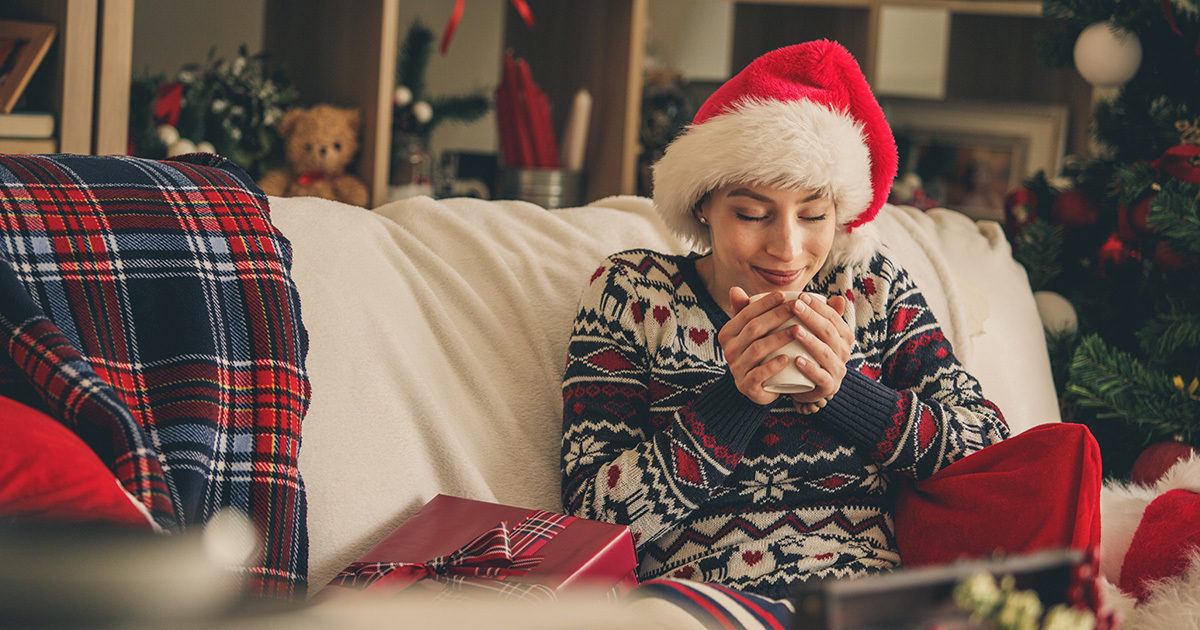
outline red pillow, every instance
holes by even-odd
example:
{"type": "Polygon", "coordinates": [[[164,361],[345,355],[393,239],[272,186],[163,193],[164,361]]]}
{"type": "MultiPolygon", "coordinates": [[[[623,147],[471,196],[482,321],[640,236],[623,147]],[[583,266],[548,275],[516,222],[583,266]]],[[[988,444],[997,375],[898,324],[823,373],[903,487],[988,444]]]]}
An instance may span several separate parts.
{"type": "Polygon", "coordinates": [[[1086,551],[1098,547],[1100,539],[1099,495],[1101,486],[1101,470],[1098,444],[1084,425],[1068,423],[1042,424],[963,458],[921,482],[901,484],[897,498],[895,521],[897,542],[902,564],[907,567],[949,563],[961,558],[985,558],[998,554],[1018,554],[1050,549],[1072,548],[1086,551]]]}
{"type": "Polygon", "coordinates": [[[0,395],[0,486],[0,516],[32,520],[82,522],[99,521],[146,528],[152,528],[149,518],[120,486],[115,476],[86,444],[65,426],[44,413],[0,395]]]}

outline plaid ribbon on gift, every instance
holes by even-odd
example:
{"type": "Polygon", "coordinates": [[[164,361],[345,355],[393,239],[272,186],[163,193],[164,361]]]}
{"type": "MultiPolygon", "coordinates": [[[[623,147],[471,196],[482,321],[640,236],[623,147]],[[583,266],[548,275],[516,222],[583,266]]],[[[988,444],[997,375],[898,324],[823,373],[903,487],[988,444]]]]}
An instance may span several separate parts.
{"type": "Polygon", "coordinates": [[[484,532],[456,551],[421,562],[357,562],[350,565],[331,581],[332,585],[362,589],[385,585],[393,589],[402,589],[424,579],[432,579],[447,585],[442,595],[467,589],[493,592],[498,596],[527,598],[554,598],[554,591],[543,585],[504,582],[506,577],[523,575],[543,561],[543,557],[535,555],[544,545],[575,521],[575,517],[540,510],[532,512],[510,530],[504,522],[484,532]]]}

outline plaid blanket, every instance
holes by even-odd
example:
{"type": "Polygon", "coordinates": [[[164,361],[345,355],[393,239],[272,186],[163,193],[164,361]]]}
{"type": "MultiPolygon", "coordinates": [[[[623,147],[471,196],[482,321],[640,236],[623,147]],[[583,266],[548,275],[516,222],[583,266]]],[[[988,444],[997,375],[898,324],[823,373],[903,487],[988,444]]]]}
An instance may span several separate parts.
{"type": "Polygon", "coordinates": [[[306,495],[297,468],[302,419],[309,405],[310,385],[303,366],[308,342],[300,320],[299,299],[290,277],[291,245],[270,223],[266,198],[246,173],[218,156],[193,155],[166,162],[120,157],[0,155],[0,394],[44,410],[76,432],[94,450],[162,528],[179,529],[204,522],[228,505],[249,515],[262,536],[261,557],[246,570],[247,592],[277,598],[302,597],[307,575],[306,495]]]}

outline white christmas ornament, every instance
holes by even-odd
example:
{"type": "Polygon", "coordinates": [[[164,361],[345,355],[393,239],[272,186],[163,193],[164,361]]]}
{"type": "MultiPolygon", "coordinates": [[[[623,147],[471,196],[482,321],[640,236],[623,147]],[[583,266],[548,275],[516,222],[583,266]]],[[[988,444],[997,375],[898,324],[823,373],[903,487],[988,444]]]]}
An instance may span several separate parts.
{"type": "Polygon", "coordinates": [[[1033,295],[1038,313],[1045,329],[1052,333],[1072,333],[1078,330],[1078,321],[1076,311],[1070,302],[1060,294],[1045,290],[1034,292],[1033,295]]]}
{"type": "Polygon", "coordinates": [[[409,104],[412,100],[413,96],[411,90],[405,86],[398,86],[394,92],[394,101],[395,105],[403,107],[409,104]]]}
{"type": "Polygon", "coordinates": [[[197,149],[196,144],[184,137],[169,145],[167,155],[170,157],[196,152],[197,149]]]}
{"type": "Polygon", "coordinates": [[[1117,27],[1107,22],[1097,22],[1084,29],[1075,43],[1074,52],[1074,61],[1078,70],[1085,80],[1097,87],[1117,87],[1128,81],[1136,73],[1142,59],[1142,47],[1136,34],[1117,27]]]}
{"type": "Polygon", "coordinates": [[[156,126],[156,135],[163,143],[165,145],[169,147],[180,139],[180,135],[178,131],[174,126],[167,124],[156,126]]]}
{"type": "Polygon", "coordinates": [[[207,141],[203,141],[196,144],[195,148],[196,152],[206,153],[210,153],[215,154],[216,152],[214,145],[207,141]]]}
{"type": "Polygon", "coordinates": [[[424,101],[420,101],[413,104],[412,109],[413,116],[419,123],[423,124],[430,121],[433,115],[433,110],[430,104],[424,101]]]}

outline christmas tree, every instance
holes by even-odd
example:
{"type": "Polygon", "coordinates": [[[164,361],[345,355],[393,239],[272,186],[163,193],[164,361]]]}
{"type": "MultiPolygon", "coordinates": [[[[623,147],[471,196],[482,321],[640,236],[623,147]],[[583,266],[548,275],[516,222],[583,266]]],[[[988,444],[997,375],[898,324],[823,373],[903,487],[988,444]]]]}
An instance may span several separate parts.
{"type": "Polygon", "coordinates": [[[1026,266],[1034,290],[1061,293],[1077,313],[1077,327],[1049,331],[1048,339],[1065,420],[1086,423],[1099,441],[1107,475],[1125,477],[1149,445],[1172,441],[1200,448],[1200,229],[1200,11],[1193,0],[1043,0],[1046,32],[1039,45],[1042,59],[1053,68],[1073,64],[1098,90],[1092,120],[1093,151],[1071,163],[1062,177],[1035,176],[1006,199],[1006,224],[1016,257],[1026,266]]]}

